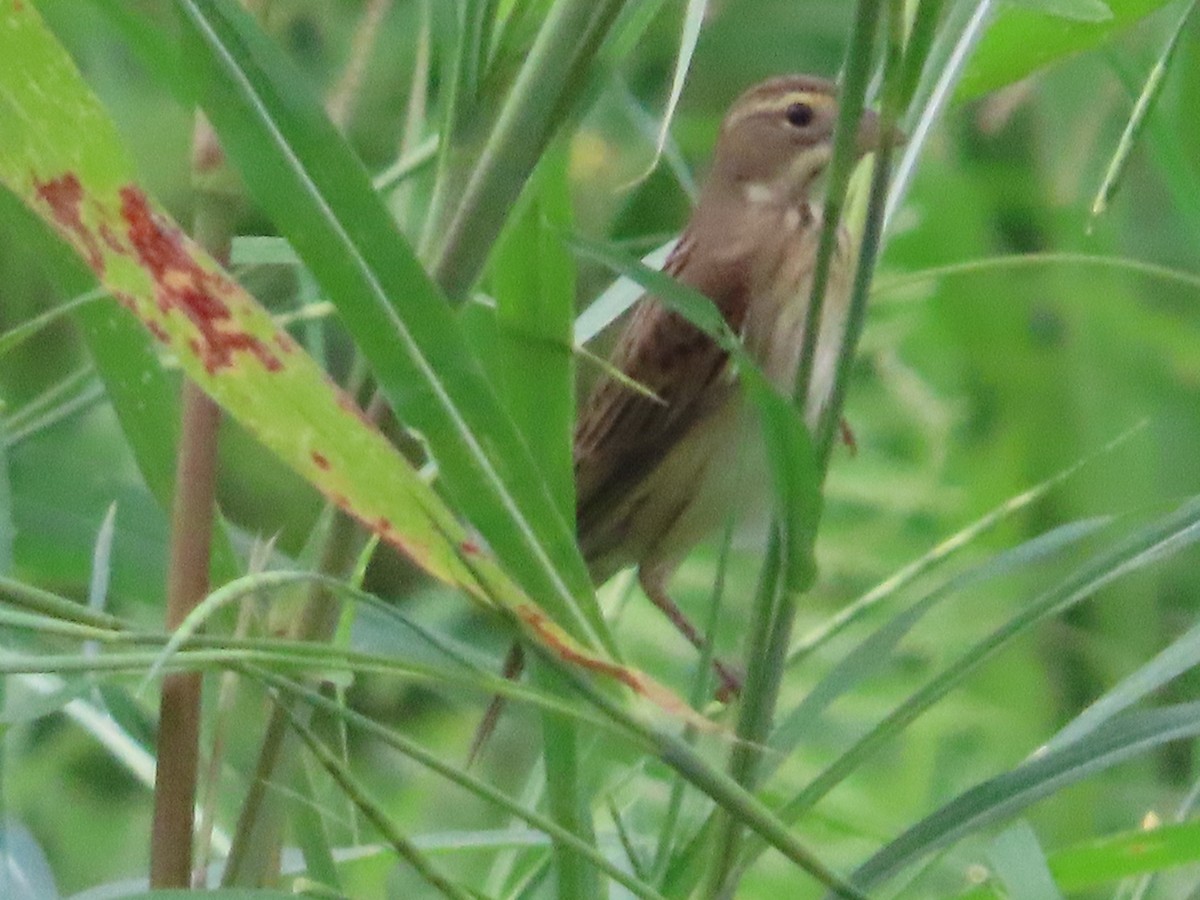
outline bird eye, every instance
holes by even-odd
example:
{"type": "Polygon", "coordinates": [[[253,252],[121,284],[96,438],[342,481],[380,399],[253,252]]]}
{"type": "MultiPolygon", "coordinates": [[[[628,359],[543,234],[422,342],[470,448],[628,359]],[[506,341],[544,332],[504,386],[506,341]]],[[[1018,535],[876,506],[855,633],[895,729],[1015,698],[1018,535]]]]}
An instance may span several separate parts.
{"type": "Polygon", "coordinates": [[[801,102],[797,102],[789,105],[785,111],[785,115],[789,123],[794,126],[800,128],[807,127],[812,121],[814,117],[814,111],[811,105],[801,102]]]}

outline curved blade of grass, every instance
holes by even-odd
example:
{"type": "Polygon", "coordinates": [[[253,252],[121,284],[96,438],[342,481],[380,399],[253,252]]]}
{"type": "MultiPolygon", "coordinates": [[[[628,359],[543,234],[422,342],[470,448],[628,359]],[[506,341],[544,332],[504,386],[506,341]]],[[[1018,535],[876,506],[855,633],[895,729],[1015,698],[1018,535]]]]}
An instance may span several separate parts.
{"type": "Polygon", "coordinates": [[[345,707],[306,686],[263,671],[252,671],[253,675],[277,690],[286,693],[345,721],[351,726],[375,737],[408,758],[468,792],[494,805],[553,839],[568,844],[602,872],[640,897],[655,898],[659,896],[653,889],[619,869],[593,847],[561,827],[550,818],[520,804],[465,770],[447,763],[443,757],[425,749],[399,732],[345,707]]]}
{"type": "MultiPolygon", "coordinates": [[[[619,80],[613,86],[618,107],[625,113],[636,132],[652,143],[657,140],[656,136],[661,127],[659,120],[648,111],[623,80],[619,80]]],[[[662,152],[662,158],[666,163],[671,174],[679,188],[692,204],[696,202],[699,192],[694,173],[676,141],[668,134],[662,152]]]]}
{"type": "Polygon", "coordinates": [[[771,735],[770,746],[778,752],[776,767],[816,724],[821,713],[836,700],[893,662],[893,653],[898,644],[928,612],[941,602],[962,593],[965,589],[1027,568],[1045,559],[1056,556],[1110,525],[1113,520],[1109,517],[1099,517],[1061,526],[999,554],[949,580],[888,620],[851,650],[842,656],[832,670],[817,683],[800,704],[783,718],[771,735]]]}
{"type": "MultiPolygon", "coordinates": [[[[629,309],[647,290],[638,280],[622,274],[616,281],[605,290],[580,313],[575,322],[574,337],[577,344],[585,345],[629,309]]],[[[642,264],[652,270],[661,269],[677,243],[676,237],[640,259],[642,264]]]]}
{"type": "Polygon", "coordinates": [[[0,358],[27,340],[79,308],[94,301],[107,297],[107,292],[100,287],[79,295],[16,326],[0,335],[0,358]]]}
{"type": "Polygon", "coordinates": [[[803,638],[794,643],[788,657],[788,666],[797,665],[814,650],[837,635],[867,612],[876,607],[971,543],[975,539],[1020,510],[1025,508],[1068,479],[1089,463],[1115,450],[1146,427],[1148,420],[1143,420],[1094,452],[1031,488],[1007,500],[964,528],[942,541],[921,557],[906,565],[834,615],[803,638]]]}
{"type": "Polygon", "coordinates": [[[864,888],[875,885],[905,866],[992,823],[1013,816],[1043,798],[1064,787],[1172,741],[1200,736],[1200,703],[1188,703],[1160,709],[1123,714],[1080,741],[1034,759],[1006,773],[975,786],[911,827],[864,863],[852,876],[854,883],[864,888]]]}
{"type": "Polygon", "coordinates": [[[987,856],[996,877],[1006,889],[1009,896],[1042,900],[1064,900],[1048,867],[1045,852],[1028,822],[1019,821],[996,836],[987,848],[987,856]]]}
{"type": "Polygon", "coordinates": [[[248,575],[235,580],[212,592],[191,611],[174,631],[165,645],[159,658],[146,674],[139,691],[144,690],[148,682],[158,676],[169,658],[201,630],[206,622],[220,610],[253,594],[268,596],[282,588],[298,584],[319,585],[332,593],[366,605],[384,613],[413,631],[442,655],[473,671],[482,671],[482,664],[468,658],[467,651],[454,646],[447,640],[398,613],[392,605],[359,588],[331,576],[309,571],[282,572],[276,571],[248,575]]]}
{"type": "Polygon", "coordinates": [[[873,288],[874,296],[900,293],[914,286],[945,278],[984,273],[1002,273],[1006,271],[1040,267],[1075,266],[1090,268],[1113,269],[1200,290],[1200,274],[1185,271],[1135,259],[1074,253],[1047,252],[990,257],[939,266],[900,275],[886,276],[877,280],[873,288]]]}
{"type": "Polygon", "coordinates": [[[384,810],[373,799],[333,751],[329,749],[302,719],[294,714],[287,705],[280,705],[292,727],[316,759],[360,812],[383,836],[400,858],[406,862],[430,887],[441,895],[456,900],[472,900],[472,895],[441,874],[417,847],[401,833],[384,810]]]}
{"type": "Polygon", "coordinates": [[[0,596],[6,603],[28,611],[66,622],[78,624],[101,631],[118,632],[126,628],[127,624],[124,620],[99,610],[94,610],[55,594],[8,577],[0,575],[0,596]]]}
{"type": "Polygon", "coordinates": [[[1196,666],[1200,664],[1200,622],[1185,633],[1092,703],[1044,745],[1044,752],[1059,749],[1093,731],[1114,716],[1196,666]]]}
{"type": "Polygon", "coordinates": [[[413,255],[358,163],[291,65],[240,6],[177,0],[198,69],[201,101],[254,194],[286,236],[332,300],[401,420],[422,433],[436,460],[445,490],[533,598],[576,638],[592,646],[612,647],[572,533],[510,418],[504,413],[444,298],[413,255]]]}
{"type": "Polygon", "coordinates": [[[627,188],[644,181],[657,167],[662,157],[670,135],[670,128],[686,79],[699,37],[708,5],[707,0],[687,0],[683,18],[680,42],[668,97],[655,143],[653,156],[645,169],[628,184],[627,188]]]}
{"type": "MultiPolygon", "coordinates": [[[[491,673],[469,657],[468,651],[440,636],[425,631],[370,595],[356,595],[358,599],[411,629],[442,656],[455,662],[454,666],[423,662],[409,655],[381,654],[326,644],[270,638],[240,638],[191,635],[186,645],[165,656],[163,650],[173,636],[138,630],[120,618],[89,609],[71,600],[0,576],[0,598],[17,609],[0,608],[0,625],[41,635],[102,644],[108,647],[149,646],[153,654],[148,663],[142,652],[113,661],[114,655],[110,650],[98,665],[99,670],[143,674],[154,664],[163,671],[187,669],[195,663],[195,652],[205,651],[206,665],[238,665],[248,653],[254,659],[273,661],[303,671],[305,666],[331,673],[368,673],[420,681],[426,684],[468,689],[482,695],[495,694],[573,719],[603,732],[625,733],[612,722],[573,703],[491,673]]],[[[326,576],[308,572],[273,572],[240,578],[240,589],[303,585],[317,580],[330,590],[354,593],[353,589],[326,576]]],[[[88,671],[84,657],[73,663],[64,662],[68,657],[40,657],[39,665],[72,667],[70,671],[88,671]]],[[[22,672],[31,664],[19,663],[22,672]]]]}
{"type": "MultiPolygon", "coordinates": [[[[970,648],[953,663],[924,685],[845,752],[780,809],[779,814],[783,821],[792,822],[822,799],[880,747],[897,735],[980,666],[1015,638],[1040,622],[1059,614],[1088,599],[1103,587],[1126,575],[1156,563],[1190,546],[1200,538],[1200,499],[1193,499],[1174,511],[1138,529],[1109,550],[1095,555],[1054,587],[1035,598],[1005,623],[970,648]]],[[[748,864],[764,847],[756,841],[744,853],[743,864],[748,864]]]]}
{"type": "MultiPolygon", "coordinates": [[[[460,587],[480,602],[504,610],[530,639],[561,665],[581,668],[623,684],[674,716],[700,721],[683,701],[653,680],[585,648],[518,588],[491,556],[478,545],[422,478],[289,336],[131,181],[129,164],[112,125],[63,50],[45,28],[30,4],[0,0],[0,52],[13,63],[0,68],[0,119],[5,125],[0,143],[0,181],[50,224],[110,290],[160,341],[170,347],[192,379],[245,424],[257,438],[330,498],[436,577],[460,587]]],[[[546,587],[561,593],[540,596],[573,613],[578,627],[581,614],[532,529],[505,542],[528,550],[546,587]]],[[[510,521],[513,498],[487,476],[497,475],[475,434],[468,431],[466,470],[479,460],[488,486],[503,493],[494,525],[510,521]]],[[[566,538],[563,546],[586,586],[583,595],[596,607],[578,552],[540,478],[536,480],[550,515],[537,521],[566,538]]],[[[497,432],[482,430],[494,447],[507,433],[528,458],[508,419],[496,406],[475,405],[506,425],[497,432]]],[[[453,339],[453,331],[429,336],[433,344],[453,339]]],[[[454,411],[442,409],[458,428],[466,424],[454,411]]],[[[453,434],[438,440],[454,454],[453,434]]]]}
{"type": "Polygon", "coordinates": [[[1096,219],[1103,215],[1116,192],[1135,145],[1160,93],[1165,82],[1165,76],[1185,27],[1196,6],[1195,0],[1190,0],[1176,23],[1162,52],[1152,68],[1140,93],[1092,204],[1088,229],[1092,228],[1096,219]]]}
{"type": "MultiPolygon", "coordinates": [[[[608,734],[628,735],[627,731],[594,713],[538,690],[527,688],[485,673],[464,672],[461,668],[430,665],[389,656],[336,649],[321,645],[263,639],[218,639],[195,638],[193,647],[186,647],[171,656],[163,665],[163,672],[214,672],[254,665],[303,678],[318,678],[342,685],[360,674],[402,679],[434,689],[472,690],[482,695],[502,694],[508,700],[559,716],[608,734]]],[[[140,643],[156,645],[150,650],[130,649],[110,650],[100,656],[86,657],[78,653],[21,655],[0,654],[0,675],[51,673],[62,675],[82,672],[95,677],[141,675],[157,660],[165,637],[158,635],[92,633],[92,639],[109,643],[140,643]]],[[[6,625],[33,630],[37,633],[78,639],[88,635],[78,628],[38,622],[9,612],[3,618],[6,625]]]]}

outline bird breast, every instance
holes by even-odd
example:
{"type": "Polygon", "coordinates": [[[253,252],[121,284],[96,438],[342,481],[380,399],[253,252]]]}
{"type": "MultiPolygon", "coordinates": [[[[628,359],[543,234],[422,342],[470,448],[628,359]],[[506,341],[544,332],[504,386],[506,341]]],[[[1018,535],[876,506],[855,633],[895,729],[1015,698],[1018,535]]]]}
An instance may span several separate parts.
{"type": "MultiPolygon", "coordinates": [[[[743,343],[776,389],[786,396],[793,394],[804,340],[804,328],[812,294],[814,269],[822,222],[811,210],[792,207],[780,211],[768,227],[756,230],[758,264],[752,269],[751,302],[743,328],[743,343]]],[[[831,394],[836,365],[846,325],[848,289],[849,236],[840,228],[822,307],[820,334],[816,347],[805,418],[810,429],[814,427],[831,394]]]]}
{"type": "MultiPolygon", "coordinates": [[[[722,401],[692,424],[632,495],[625,519],[628,529],[622,549],[642,548],[636,555],[644,568],[670,569],[697,543],[720,529],[733,517],[740,533],[758,537],[770,513],[773,493],[759,413],[740,388],[722,392],[722,401]]],[[[799,364],[820,226],[806,209],[804,227],[783,209],[774,219],[759,214],[753,224],[726,235],[724,261],[710,251],[709,258],[725,266],[742,265],[747,283],[742,287],[749,299],[741,326],[744,345],[776,388],[787,397],[792,393],[799,364]]],[[[829,399],[846,320],[846,274],[847,240],[841,235],[827,290],[805,418],[811,430],[829,399]]],[[[735,381],[736,369],[731,364],[723,380],[735,381]]]]}

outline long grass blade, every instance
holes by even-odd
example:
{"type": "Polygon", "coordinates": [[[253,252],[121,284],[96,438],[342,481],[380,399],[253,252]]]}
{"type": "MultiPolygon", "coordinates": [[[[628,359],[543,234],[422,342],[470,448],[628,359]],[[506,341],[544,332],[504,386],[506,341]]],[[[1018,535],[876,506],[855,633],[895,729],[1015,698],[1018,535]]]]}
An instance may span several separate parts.
{"type": "Polygon", "coordinates": [[[1134,148],[1162,90],[1167,73],[1184,30],[1196,6],[1195,0],[1191,0],[1180,15],[1162,51],[1147,77],[1092,203],[1088,228],[1090,232],[1096,220],[1105,213],[1117,190],[1134,148]]]}
{"type": "MultiPolygon", "coordinates": [[[[1035,625],[1088,599],[1103,587],[1126,575],[1157,563],[1185,549],[1200,539],[1200,500],[1193,499],[1167,515],[1137,530],[1107,551],[1095,555],[1056,585],[1026,604],[1018,613],[962,654],[958,659],[919,689],[781,807],[779,814],[785,821],[792,822],[818,802],[885,743],[893,738],[1015,638],[1035,625]]],[[[747,847],[742,863],[747,864],[764,848],[757,842],[747,847]]]]}
{"type": "Polygon", "coordinates": [[[278,50],[239,8],[178,0],[206,73],[204,101],[230,155],[247,171],[256,195],[328,293],[401,419],[421,432],[431,448],[446,491],[533,597],[577,637],[594,646],[611,645],[571,532],[510,418],[504,413],[440,291],[429,280],[344,143],[278,50]]]}
{"type": "Polygon", "coordinates": [[[290,712],[287,706],[280,706],[288,715],[291,726],[317,760],[364,816],[379,831],[394,850],[428,885],[442,896],[458,900],[472,900],[472,895],[442,874],[410,840],[401,833],[384,810],[372,799],[368,791],[353,775],[334,752],[328,748],[304,721],[290,712]]]}
{"type": "Polygon", "coordinates": [[[1080,741],[1034,759],[1005,774],[979,784],[906,830],[855,871],[853,882],[864,888],[876,885],[903,867],[992,823],[1012,816],[1053,792],[1172,741],[1193,738],[1200,734],[1200,704],[1192,703],[1121,715],[1080,741]]]}

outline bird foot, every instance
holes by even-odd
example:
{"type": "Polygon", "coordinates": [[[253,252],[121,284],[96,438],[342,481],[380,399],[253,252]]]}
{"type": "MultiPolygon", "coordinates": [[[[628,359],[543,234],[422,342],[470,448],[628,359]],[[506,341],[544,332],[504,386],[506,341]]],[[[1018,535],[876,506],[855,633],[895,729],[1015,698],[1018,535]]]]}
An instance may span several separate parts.
{"type": "Polygon", "coordinates": [[[715,697],[720,703],[727,704],[741,695],[744,683],[744,673],[740,667],[730,665],[720,660],[714,660],[713,665],[720,682],[715,693],[715,697]]]}
{"type": "Polygon", "coordinates": [[[846,418],[843,417],[839,419],[839,431],[841,439],[848,449],[852,457],[857,456],[858,448],[857,442],[853,431],[846,418]]]}

